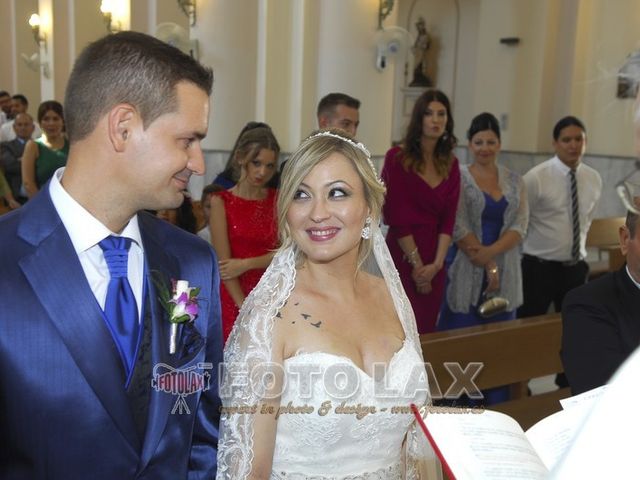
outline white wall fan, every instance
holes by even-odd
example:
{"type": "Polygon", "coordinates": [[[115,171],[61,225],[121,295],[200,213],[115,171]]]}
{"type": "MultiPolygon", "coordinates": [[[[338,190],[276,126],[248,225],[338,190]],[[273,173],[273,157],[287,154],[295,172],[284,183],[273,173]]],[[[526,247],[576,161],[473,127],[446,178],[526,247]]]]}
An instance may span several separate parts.
{"type": "Polygon", "coordinates": [[[377,31],[375,36],[376,54],[375,66],[378,71],[384,71],[390,62],[394,57],[406,55],[410,44],[412,40],[411,35],[406,29],[396,26],[390,26],[377,31]]]}

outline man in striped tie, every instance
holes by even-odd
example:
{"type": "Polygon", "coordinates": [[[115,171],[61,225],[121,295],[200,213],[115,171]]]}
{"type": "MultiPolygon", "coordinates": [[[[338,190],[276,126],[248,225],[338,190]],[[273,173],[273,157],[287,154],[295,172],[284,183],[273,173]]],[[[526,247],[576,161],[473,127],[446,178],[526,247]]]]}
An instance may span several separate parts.
{"type": "Polygon", "coordinates": [[[522,266],[524,303],[518,310],[518,318],[546,314],[552,302],[556,311],[560,311],[565,293],[587,281],[588,265],[584,260],[586,256],[586,238],[602,189],[602,180],[597,171],[582,162],[586,147],[586,128],[580,120],[573,116],[567,116],[558,121],[553,130],[553,145],[557,155],[531,169],[524,176],[528,197],[530,213],[528,231],[523,246],[522,266]]]}

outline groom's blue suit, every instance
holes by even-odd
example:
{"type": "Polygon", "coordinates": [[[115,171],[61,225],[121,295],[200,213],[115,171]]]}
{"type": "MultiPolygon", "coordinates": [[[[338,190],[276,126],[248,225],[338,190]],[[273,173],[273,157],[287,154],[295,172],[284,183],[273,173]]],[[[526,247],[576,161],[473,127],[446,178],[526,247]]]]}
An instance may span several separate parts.
{"type": "Polygon", "coordinates": [[[210,389],[193,393],[172,413],[179,396],[150,388],[151,377],[143,374],[141,382],[144,414],[135,419],[135,403],[125,390],[122,362],[65,228],[51,201],[47,185],[42,192],[22,208],[0,219],[0,479],[174,479],[215,477],[219,408],[217,373],[222,351],[217,264],[215,254],[205,242],[145,213],[138,214],[145,255],[146,314],[147,342],[146,371],[160,373],[195,367],[191,372],[210,374],[210,389]],[[202,288],[199,297],[200,310],[193,326],[182,328],[176,355],[169,355],[169,323],[149,273],[157,272],[166,279],[182,279],[202,288]]]}

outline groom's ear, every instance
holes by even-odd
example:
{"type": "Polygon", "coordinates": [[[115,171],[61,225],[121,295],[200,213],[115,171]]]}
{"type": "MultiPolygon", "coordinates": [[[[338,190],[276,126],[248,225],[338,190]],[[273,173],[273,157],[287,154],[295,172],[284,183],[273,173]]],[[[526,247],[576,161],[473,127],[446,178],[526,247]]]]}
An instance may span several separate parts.
{"type": "Polygon", "coordinates": [[[131,104],[123,103],[115,106],[109,111],[107,121],[109,141],[116,152],[123,153],[128,145],[132,140],[134,130],[141,121],[138,111],[131,104]]]}

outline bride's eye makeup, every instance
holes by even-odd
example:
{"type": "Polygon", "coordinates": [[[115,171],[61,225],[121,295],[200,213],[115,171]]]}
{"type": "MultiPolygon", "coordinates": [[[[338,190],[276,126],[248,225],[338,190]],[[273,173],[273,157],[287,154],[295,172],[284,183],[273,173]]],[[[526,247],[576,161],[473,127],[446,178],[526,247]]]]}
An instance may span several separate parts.
{"type": "Polygon", "coordinates": [[[351,195],[351,191],[350,193],[346,188],[340,187],[334,187],[336,188],[332,188],[329,192],[329,198],[338,198],[347,197],[351,195]]]}
{"type": "Polygon", "coordinates": [[[299,189],[294,193],[293,200],[300,200],[304,199],[309,198],[309,195],[305,190],[299,189]]]}

